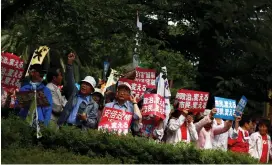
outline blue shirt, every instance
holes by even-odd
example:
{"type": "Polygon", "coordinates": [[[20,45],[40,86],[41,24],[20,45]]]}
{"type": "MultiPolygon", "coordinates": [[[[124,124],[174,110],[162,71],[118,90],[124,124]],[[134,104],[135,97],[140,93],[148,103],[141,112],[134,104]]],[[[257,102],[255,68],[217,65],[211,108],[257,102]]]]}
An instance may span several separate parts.
{"type": "Polygon", "coordinates": [[[106,104],[105,107],[112,108],[120,110],[125,110],[123,111],[129,112],[133,114],[133,119],[138,119],[138,117],[135,113],[134,115],[134,107],[132,103],[128,101],[127,101],[122,105],[120,105],[115,99],[113,102],[109,103],[106,104]]]}
{"type": "Polygon", "coordinates": [[[72,112],[71,112],[69,117],[67,121],[67,123],[74,124],[76,124],[77,115],[79,107],[82,102],[86,102],[84,103],[88,104],[91,98],[91,96],[83,97],[79,95],[77,97],[77,103],[73,108],[72,112]]]}
{"type": "MultiPolygon", "coordinates": [[[[52,107],[52,95],[50,90],[42,83],[37,86],[37,90],[43,90],[44,93],[50,105],[51,106],[45,107],[41,107],[37,106],[38,115],[38,119],[39,121],[44,123],[44,124],[46,127],[49,123],[51,119],[52,107]]],[[[20,116],[25,119],[26,119],[30,107],[26,107],[22,109],[21,109],[19,113],[19,117],[20,116]]],[[[20,88],[20,92],[27,91],[33,91],[33,88],[31,84],[29,83],[28,83],[20,88]]],[[[18,101],[17,100],[15,104],[18,105],[18,101]]]]}

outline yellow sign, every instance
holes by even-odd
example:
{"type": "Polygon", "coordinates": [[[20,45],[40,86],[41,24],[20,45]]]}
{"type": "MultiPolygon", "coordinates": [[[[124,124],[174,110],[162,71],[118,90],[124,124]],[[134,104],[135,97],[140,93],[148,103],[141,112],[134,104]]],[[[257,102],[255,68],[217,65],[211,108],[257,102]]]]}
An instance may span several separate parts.
{"type": "Polygon", "coordinates": [[[39,48],[34,51],[30,64],[31,62],[31,65],[36,64],[42,64],[43,61],[45,57],[48,53],[50,48],[46,46],[40,46],[39,48]]]}

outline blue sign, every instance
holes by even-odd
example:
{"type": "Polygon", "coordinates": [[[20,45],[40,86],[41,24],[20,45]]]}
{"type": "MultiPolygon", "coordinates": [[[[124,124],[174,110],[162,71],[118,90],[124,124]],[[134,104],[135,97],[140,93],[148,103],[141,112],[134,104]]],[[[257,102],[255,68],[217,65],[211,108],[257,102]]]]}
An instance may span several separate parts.
{"type": "Polygon", "coordinates": [[[218,97],[215,97],[215,107],[217,110],[217,114],[214,115],[214,118],[219,118],[229,120],[235,120],[234,116],[233,116],[235,112],[236,108],[236,101],[231,99],[222,98],[218,97]]]}
{"type": "Polygon", "coordinates": [[[236,110],[236,115],[239,116],[240,116],[242,112],[243,112],[246,106],[247,102],[247,98],[244,96],[242,96],[242,97],[237,105],[236,110]],[[240,111],[241,113],[239,113],[240,111]]]}

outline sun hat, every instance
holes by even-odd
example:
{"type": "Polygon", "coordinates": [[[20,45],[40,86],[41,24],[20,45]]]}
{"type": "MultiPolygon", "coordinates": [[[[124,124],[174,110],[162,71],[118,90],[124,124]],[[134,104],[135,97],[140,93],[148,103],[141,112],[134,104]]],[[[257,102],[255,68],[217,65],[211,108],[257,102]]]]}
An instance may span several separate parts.
{"type": "Polygon", "coordinates": [[[81,81],[81,82],[85,82],[89,84],[94,88],[92,89],[95,89],[96,83],[95,79],[91,76],[87,76],[82,80],[81,81]]]}

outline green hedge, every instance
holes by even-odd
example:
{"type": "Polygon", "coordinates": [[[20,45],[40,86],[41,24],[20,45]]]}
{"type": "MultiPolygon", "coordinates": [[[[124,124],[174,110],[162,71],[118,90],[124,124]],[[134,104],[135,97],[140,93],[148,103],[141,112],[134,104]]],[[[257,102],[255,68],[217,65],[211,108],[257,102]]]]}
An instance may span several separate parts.
{"type": "Polygon", "coordinates": [[[35,137],[33,131],[24,121],[12,118],[13,119],[6,119],[2,120],[2,148],[8,148],[11,146],[21,148],[38,145],[46,149],[57,150],[61,147],[65,148],[70,152],[91,157],[104,157],[108,155],[120,159],[122,163],[148,163],[152,164],[163,163],[174,163],[221,164],[247,164],[258,163],[255,159],[245,155],[232,153],[231,152],[198,150],[192,145],[181,143],[175,146],[168,144],[158,144],[154,141],[138,137],[133,137],[129,135],[125,136],[118,136],[100,132],[96,130],[89,130],[88,132],[84,132],[78,129],[69,127],[64,127],[60,130],[56,132],[56,131],[48,129],[43,130],[43,137],[38,140],[35,137]]]}
{"type": "Polygon", "coordinates": [[[45,164],[43,163],[50,164],[90,164],[94,163],[101,164],[119,164],[122,162],[118,159],[116,159],[111,156],[107,156],[103,158],[99,157],[91,158],[87,156],[85,156],[77,155],[62,148],[55,150],[46,150],[40,147],[19,148],[15,148],[11,147],[12,148],[2,149],[1,154],[2,155],[1,159],[2,163],[7,164],[45,164]]]}

